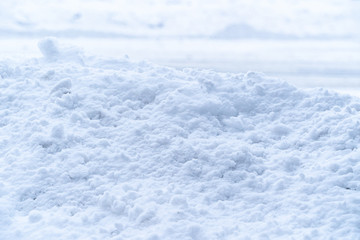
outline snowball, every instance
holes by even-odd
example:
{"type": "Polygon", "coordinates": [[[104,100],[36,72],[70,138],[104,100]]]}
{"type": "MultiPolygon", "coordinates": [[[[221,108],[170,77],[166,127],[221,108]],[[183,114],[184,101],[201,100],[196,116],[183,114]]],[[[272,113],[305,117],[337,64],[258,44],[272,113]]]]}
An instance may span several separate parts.
{"type": "Polygon", "coordinates": [[[50,37],[49,37],[39,41],[38,46],[40,50],[44,57],[48,60],[54,61],[55,60],[59,57],[60,54],[59,49],[59,44],[56,38],[50,37]]]}

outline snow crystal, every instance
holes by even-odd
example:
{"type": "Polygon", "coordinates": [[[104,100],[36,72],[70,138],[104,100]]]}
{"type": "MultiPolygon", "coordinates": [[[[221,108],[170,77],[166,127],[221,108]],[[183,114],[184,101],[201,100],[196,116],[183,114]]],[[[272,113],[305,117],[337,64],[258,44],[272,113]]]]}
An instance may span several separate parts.
{"type": "Polygon", "coordinates": [[[145,62],[133,62],[128,59],[108,59],[83,56],[80,50],[72,47],[65,47],[52,37],[39,42],[39,47],[44,57],[10,64],[6,62],[1,64],[0,127],[0,239],[245,239],[357,239],[360,234],[359,224],[360,154],[359,99],[320,89],[302,90],[260,73],[233,74],[191,69],[178,70],[145,62]]]}

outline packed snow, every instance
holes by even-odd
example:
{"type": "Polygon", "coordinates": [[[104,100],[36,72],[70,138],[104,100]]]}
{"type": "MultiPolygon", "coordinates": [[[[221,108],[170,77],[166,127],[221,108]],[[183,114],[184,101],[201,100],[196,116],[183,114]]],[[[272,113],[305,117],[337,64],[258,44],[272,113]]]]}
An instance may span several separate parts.
{"type": "Polygon", "coordinates": [[[240,73],[227,73],[187,68],[180,70],[143,61],[132,61],[129,57],[113,58],[89,56],[77,48],[65,46],[53,38],[45,38],[38,45],[43,57],[18,61],[0,60],[0,136],[0,240],[25,239],[183,239],[360,239],[360,152],[359,148],[360,132],[360,99],[323,89],[301,90],[287,83],[256,72],[240,73]]]}

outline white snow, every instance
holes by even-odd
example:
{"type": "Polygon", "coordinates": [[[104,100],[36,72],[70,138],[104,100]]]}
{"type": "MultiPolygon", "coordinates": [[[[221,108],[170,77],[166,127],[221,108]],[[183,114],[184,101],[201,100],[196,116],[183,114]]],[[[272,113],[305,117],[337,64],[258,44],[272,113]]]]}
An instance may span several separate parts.
{"type": "Polygon", "coordinates": [[[127,58],[107,58],[87,56],[75,48],[64,46],[53,38],[46,38],[38,44],[43,57],[17,61],[4,60],[0,62],[0,201],[0,239],[229,239],[359,239],[360,233],[359,191],[360,187],[360,153],[359,149],[360,131],[360,99],[322,89],[303,90],[260,73],[225,73],[187,68],[182,70],[157,65],[144,61],[136,62],[127,58]]]}

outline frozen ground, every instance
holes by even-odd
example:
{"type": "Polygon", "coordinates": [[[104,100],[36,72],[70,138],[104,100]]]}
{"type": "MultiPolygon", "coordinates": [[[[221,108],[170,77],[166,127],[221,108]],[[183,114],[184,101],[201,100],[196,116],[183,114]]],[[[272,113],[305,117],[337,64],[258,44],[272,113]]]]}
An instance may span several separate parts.
{"type": "Polygon", "coordinates": [[[39,45],[43,57],[13,62],[4,60],[0,64],[1,89],[0,150],[0,239],[250,239],[360,239],[359,189],[360,185],[359,118],[360,100],[325,90],[300,90],[284,82],[255,73],[237,74],[191,69],[178,70],[144,62],[135,62],[125,58],[114,59],[85,56],[76,48],[62,46],[52,39],[44,39],[39,45]]]}

